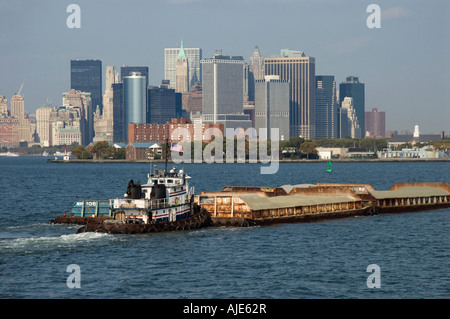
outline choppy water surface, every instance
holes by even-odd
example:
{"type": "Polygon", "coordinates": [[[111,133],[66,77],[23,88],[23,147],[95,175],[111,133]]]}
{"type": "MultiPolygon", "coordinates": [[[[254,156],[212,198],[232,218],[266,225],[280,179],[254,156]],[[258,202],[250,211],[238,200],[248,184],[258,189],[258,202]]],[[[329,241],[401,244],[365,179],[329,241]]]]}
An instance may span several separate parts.
{"type": "MultiPolygon", "coordinates": [[[[404,214],[371,216],[304,224],[292,224],[245,228],[212,228],[192,231],[141,235],[116,235],[89,233],[75,234],[78,226],[47,224],[49,220],[60,214],[75,200],[88,199],[105,199],[123,195],[129,179],[144,182],[150,164],[50,164],[43,158],[0,158],[0,187],[2,191],[0,204],[0,298],[296,298],[450,298],[449,209],[404,214]],[[81,272],[81,289],[67,288],[67,265],[78,264],[81,272]],[[380,268],[381,287],[370,289],[366,283],[368,277],[367,266],[376,263],[380,268]]],[[[278,186],[288,184],[327,182],[367,183],[378,189],[389,189],[395,182],[450,181],[450,163],[333,163],[333,174],[326,173],[326,163],[281,163],[276,175],[260,175],[260,164],[180,164],[191,177],[197,192],[218,190],[228,185],[278,186]]]]}

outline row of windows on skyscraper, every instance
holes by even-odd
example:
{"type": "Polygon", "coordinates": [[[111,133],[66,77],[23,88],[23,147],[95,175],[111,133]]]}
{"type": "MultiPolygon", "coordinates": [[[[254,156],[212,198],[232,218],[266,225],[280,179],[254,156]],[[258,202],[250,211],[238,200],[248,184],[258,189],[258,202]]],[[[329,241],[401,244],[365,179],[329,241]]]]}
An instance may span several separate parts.
{"type": "Polygon", "coordinates": [[[86,106],[83,143],[104,140],[117,142],[128,140],[128,124],[165,123],[173,118],[188,117],[199,119],[204,123],[223,124],[225,128],[246,128],[254,127],[259,134],[259,129],[267,129],[266,136],[271,139],[270,128],[279,128],[278,139],[286,140],[293,136],[301,136],[305,138],[323,137],[334,138],[351,136],[355,138],[364,137],[364,84],[359,82],[357,77],[350,77],[337,88],[334,76],[324,75],[315,75],[315,58],[306,56],[302,51],[281,50],[280,57],[263,58],[256,46],[248,64],[241,56],[226,56],[217,51],[212,58],[202,60],[202,52],[200,48],[184,48],[182,43],[180,48],[165,49],[165,79],[159,87],[149,86],[149,69],[145,66],[122,66],[120,70],[120,79],[114,67],[106,66],[105,91],[102,96],[102,63],[98,60],[71,60],[71,89],[82,92],[89,92],[90,105],[86,106]],[[201,108],[197,99],[194,106],[188,104],[195,97],[201,97],[201,108]]]}

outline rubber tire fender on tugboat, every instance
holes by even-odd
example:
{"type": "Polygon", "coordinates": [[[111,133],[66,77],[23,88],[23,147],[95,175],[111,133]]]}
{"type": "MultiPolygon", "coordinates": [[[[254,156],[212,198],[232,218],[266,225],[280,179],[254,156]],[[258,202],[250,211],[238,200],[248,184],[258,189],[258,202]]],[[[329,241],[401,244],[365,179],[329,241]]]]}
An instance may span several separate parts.
{"type": "Polygon", "coordinates": [[[367,214],[371,216],[376,215],[378,215],[378,209],[375,207],[373,206],[369,208],[367,212],[367,214]]]}

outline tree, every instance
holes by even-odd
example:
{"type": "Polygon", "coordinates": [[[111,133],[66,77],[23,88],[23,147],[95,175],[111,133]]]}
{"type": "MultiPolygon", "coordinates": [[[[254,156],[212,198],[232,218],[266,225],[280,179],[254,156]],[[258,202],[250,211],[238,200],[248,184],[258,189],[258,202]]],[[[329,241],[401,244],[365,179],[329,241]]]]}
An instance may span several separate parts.
{"type": "Polygon", "coordinates": [[[76,146],[72,148],[71,153],[73,156],[79,159],[81,159],[83,154],[84,153],[86,152],[85,148],[82,146],[76,146]]]}
{"type": "Polygon", "coordinates": [[[95,154],[97,159],[104,159],[113,158],[116,152],[116,150],[113,146],[109,146],[108,142],[104,141],[100,141],[100,142],[95,143],[91,151],[92,154],[95,154]]]}
{"type": "Polygon", "coordinates": [[[300,146],[300,151],[302,154],[306,154],[308,159],[310,158],[310,155],[314,155],[314,157],[316,157],[318,153],[316,149],[317,148],[317,144],[313,141],[304,141],[300,146]]]}

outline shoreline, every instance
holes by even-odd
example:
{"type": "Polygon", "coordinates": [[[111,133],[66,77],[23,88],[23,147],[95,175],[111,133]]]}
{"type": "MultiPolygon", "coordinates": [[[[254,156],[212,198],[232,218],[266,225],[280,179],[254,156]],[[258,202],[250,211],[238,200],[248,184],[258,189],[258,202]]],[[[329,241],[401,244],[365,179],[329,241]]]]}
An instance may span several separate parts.
{"type": "MultiPolygon", "coordinates": [[[[332,160],[324,159],[296,159],[292,160],[290,159],[286,160],[271,161],[267,163],[262,163],[258,161],[257,163],[250,163],[251,164],[267,164],[272,162],[287,163],[326,163],[329,161],[333,163],[356,162],[450,162],[450,158],[393,158],[389,159],[330,159],[332,160]]],[[[165,160],[151,160],[153,161],[145,160],[102,160],[88,159],[84,160],[80,159],[73,159],[66,161],[61,159],[61,160],[48,159],[47,162],[50,163],[92,163],[92,164],[109,163],[165,163],[165,160]]],[[[249,164],[248,160],[246,160],[245,163],[234,161],[230,163],[223,161],[222,163],[212,162],[218,164],[249,164]]],[[[166,163],[171,164],[186,164],[186,162],[176,163],[170,160],[166,163]]],[[[193,161],[187,164],[206,164],[205,160],[201,163],[196,163],[193,161]]]]}

